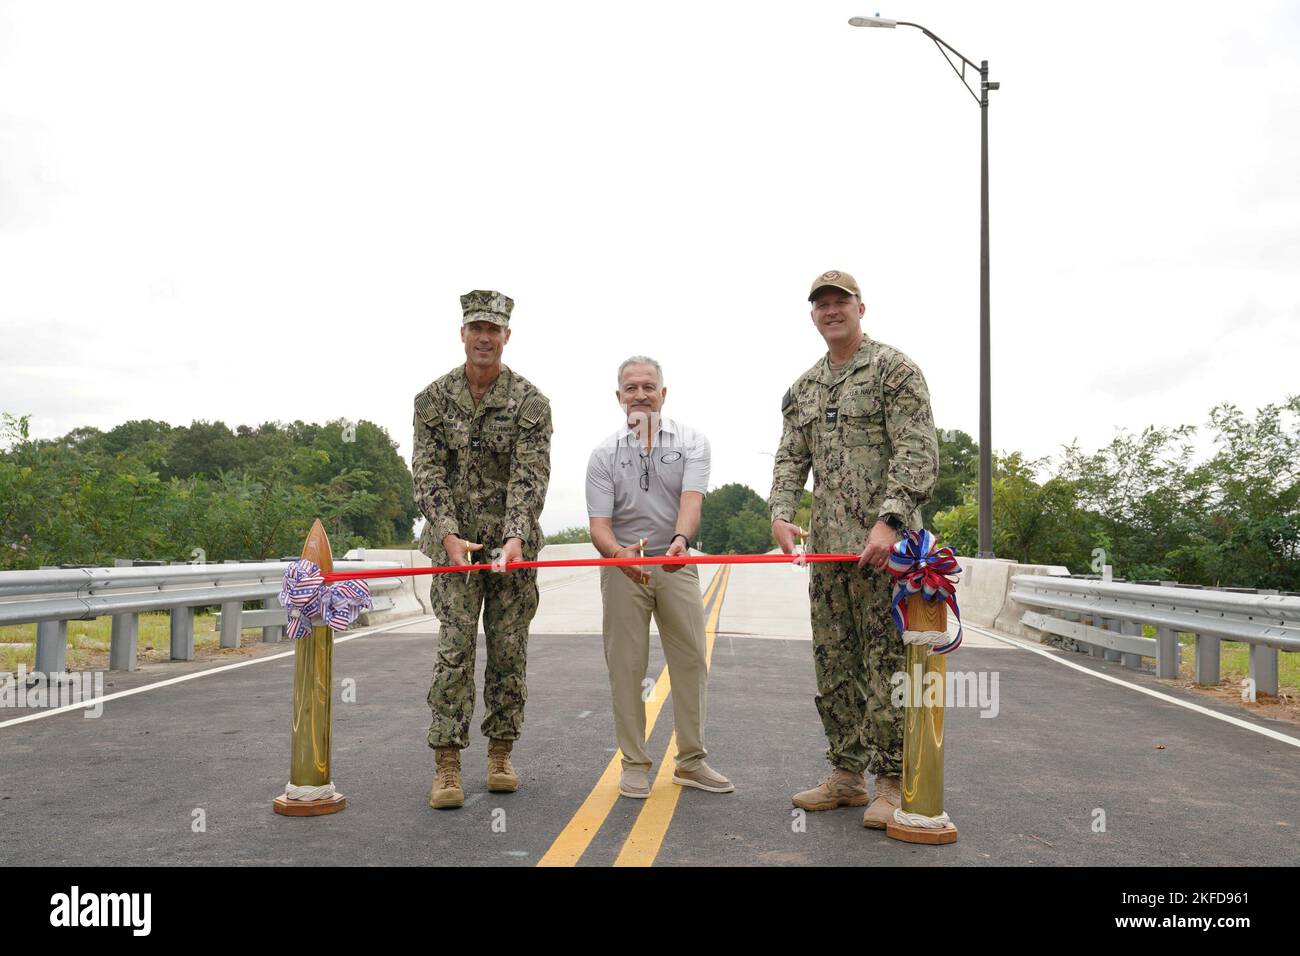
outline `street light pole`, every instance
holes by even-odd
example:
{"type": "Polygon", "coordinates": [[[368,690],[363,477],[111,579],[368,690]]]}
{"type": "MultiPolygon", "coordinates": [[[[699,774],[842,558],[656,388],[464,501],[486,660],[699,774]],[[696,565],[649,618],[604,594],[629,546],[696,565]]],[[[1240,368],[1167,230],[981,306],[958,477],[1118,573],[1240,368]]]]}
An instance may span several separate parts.
{"type": "Polygon", "coordinates": [[[929,30],[919,24],[876,17],[853,17],[848,24],[858,27],[891,28],[906,26],[918,29],[933,41],[978,103],[981,111],[980,331],[980,412],[979,435],[979,527],[978,558],[994,558],[992,543],[992,511],[990,321],[988,162],[988,91],[999,89],[1001,83],[988,81],[988,61],[983,59],[978,66],[929,30]],[[966,78],[965,70],[968,66],[980,74],[980,93],[977,97],[966,78]],[[949,52],[962,62],[960,68],[952,61],[949,52]]]}
{"type": "Polygon", "coordinates": [[[979,543],[978,558],[993,558],[992,535],[991,395],[990,336],[990,277],[989,222],[988,133],[988,60],[982,60],[980,68],[981,78],[981,213],[980,236],[980,383],[979,494],[979,543]]]}

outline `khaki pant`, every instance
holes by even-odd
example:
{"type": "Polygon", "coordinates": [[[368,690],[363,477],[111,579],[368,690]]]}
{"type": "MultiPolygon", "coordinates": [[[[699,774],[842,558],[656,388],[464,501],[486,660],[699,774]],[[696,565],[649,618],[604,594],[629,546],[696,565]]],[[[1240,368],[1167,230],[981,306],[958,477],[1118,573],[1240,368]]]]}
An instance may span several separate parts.
{"type": "Polygon", "coordinates": [[[706,755],[703,738],[707,690],[706,639],[702,597],[697,566],[690,564],[670,574],[659,565],[651,566],[651,584],[644,586],[634,584],[618,567],[601,567],[604,647],[611,687],[616,737],[624,769],[648,769],[652,762],[645,749],[646,713],[643,686],[649,658],[649,624],[652,613],[658,627],[669,673],[677,746],[676,767],[685,770],[696,770],[706,755]]]}

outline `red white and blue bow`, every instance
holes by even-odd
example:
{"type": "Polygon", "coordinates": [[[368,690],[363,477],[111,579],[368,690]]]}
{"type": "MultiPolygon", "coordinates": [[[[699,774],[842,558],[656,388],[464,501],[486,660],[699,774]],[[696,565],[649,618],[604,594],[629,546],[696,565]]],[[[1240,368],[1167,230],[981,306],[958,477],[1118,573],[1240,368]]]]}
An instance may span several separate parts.
{"type": "Polygon", "coordinates": [[[908,531],[892,550],[886,567],[894,578],[891,613],[900,633],[908,629],[906,598],[919,592],[926,601],[942,600],[951,608],[958,623],[958,632],[954,639],[932,649],[931,653],[946,654],[957,648],[963,639],[960,616],[955,596],[956,577],[962,572],[954,553],[950,547],[936,548],[936,539],[930,531],[908,531]]]}
{"type": "Polygon", "coordinates": [[[373,607],[368,587],[363,581],[347,580],[329,584],[325,584],[320,567],[310,560],[301,559],[291,563],[285,570],[282,588],[279,595],[279,603],[288,610],[287,636],[295,640],[311,634],[312,619],[322,619],[331,628],[337,631],[347,629],[357,618],[362,610],[373,607]]]}

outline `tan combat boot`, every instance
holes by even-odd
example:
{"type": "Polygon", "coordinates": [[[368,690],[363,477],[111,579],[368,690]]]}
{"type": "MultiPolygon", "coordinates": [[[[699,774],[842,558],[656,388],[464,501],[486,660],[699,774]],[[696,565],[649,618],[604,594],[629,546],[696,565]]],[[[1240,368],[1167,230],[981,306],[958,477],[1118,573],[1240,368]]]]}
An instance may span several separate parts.
{"type": "Polygon", "coordinates": [[[851,772],[841,768],[836,768],[829,776],[823,779],[817,787],[795,794],[792,799],[794,806],[809,810],[827,810],[842,806],[862,806],[868,803],[869,795],[863,774],[851,772]]]}
{"type": "Polygon", "coordinates": [[[511,764],[510,757],[513,742],[510,740],[490,739],[488,751],[488,771],[487,780],[489,792],[513,792],[518,789],[519,780],[511,764]]]}
{"type": "Polygon", "coordinates": [[[435,749],[437,776],[433,784],[430,800],[430,806],[437,809],[462,807],[464,803],[464,793],[462,787],[460,771],[460,749],[452,747],[435,749]]]}
{"type": "Polygon", "coordinates": [[[901,808],[901,782],[899,777],[876,775],[876,795],[864,814],[863,827],[878,829],[886,829],[888,823],[894,819],[894,810],[901,808]]]}

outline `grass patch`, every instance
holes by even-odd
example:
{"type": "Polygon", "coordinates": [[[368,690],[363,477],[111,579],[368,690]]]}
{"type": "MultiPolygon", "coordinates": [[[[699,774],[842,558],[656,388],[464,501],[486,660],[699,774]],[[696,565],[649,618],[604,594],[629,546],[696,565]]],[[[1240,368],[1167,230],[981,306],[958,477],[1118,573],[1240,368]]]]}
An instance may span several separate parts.
{"type": "MultiPolygon", "coordinates": [[[[1249,659],[1250,645],[1240,642],[1220,640],[1220,678],[1238,682],[1250,676],[1249,659]]],[[[1279,691],[1294,698],[1300,697],[1300,652],[1280,651],[1278,665],[1279,691]]],[[[1193,678],[1195,636],[1190,632],[1179,632],[1178,637],[1181,649],[1179,672],[1182,677],[1193,678]]],[[[1156,637],[1156,629],[1150,625],[1143,625],[1143,636],[1151,638],[1156,637]]]]}
{"type": "MultiPolygon", "coordinates": [[[[67,622],[67,669],[71,671],[107,669],[111,639],[111,616],[105,616],[92,620],[67,622]]],[[[137,662],[142,663],[170,660],[170,615],[166,612],[146,612],[139,615],[137,639],[137,662]]],[[[0,626],[0,672],[15,672],[23,664],[29,672],[35,668],[35,650],[36,624],[0,626]]],[[[220,635],[216,628],[216,615],[209,611],[198,611],[194,618],[195,657],[210,657],[221,654],[220,635]]],[[[241,632],[241,644],[261,642],[262,630],[258,628],[244,628],[241,632]]]]}
{"type": "MultiPolygon", "coordinates": [[[[1244,678],[1249,676],[1249,644],[1237,642],[1220,641],[1220,671],[1222,677],[1237,677],[1244,678]]],[[[1300,653],[1281,651],[1279,655],[1278,672],[1280,687],[1290,687],[1293,693],[1300,692],[1300,653]]],[[[1190,634],[1179,634],[1180,643],[1183,647],[1183,658],[1187,663],[1194,660],[1194,637],[1190,634]]]]}

